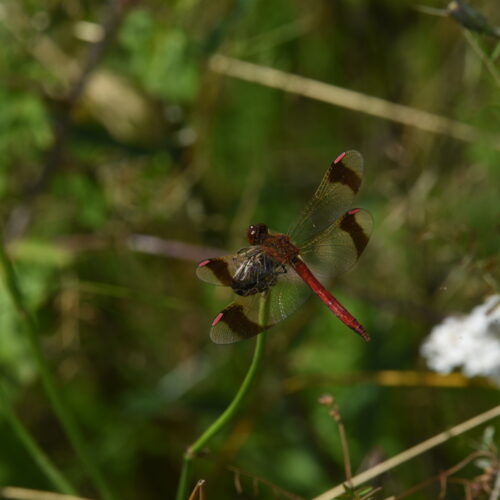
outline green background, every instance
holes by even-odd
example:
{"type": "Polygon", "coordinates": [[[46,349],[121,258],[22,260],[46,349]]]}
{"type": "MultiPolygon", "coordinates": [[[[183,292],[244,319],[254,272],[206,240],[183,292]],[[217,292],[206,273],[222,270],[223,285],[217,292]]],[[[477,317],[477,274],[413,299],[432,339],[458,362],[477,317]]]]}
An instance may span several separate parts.
{"type": "MultiPolygon", "coordinates": [[[[463,379],[454,389],[424,382],[406,384],[408,371],[427,371],[418,349],[434,325],[450,314],[466,313],[499,288],[500,196],[500,139],[496,145],[487,134],[500,136],[500,69],[492,57],[490,71],[481,59],[495,53],[496,39],[468,33],[452,19],[420,13],[409,0],[222,1],[129,2],[121,17],[110,13],[114,3],[75,0],[39,2],[6,0],[0,4],[0,75],[0,214],[6,240],[28,303],[40,325],[43,350],[92,451],[94,459],[119,499],[174,498],[183,452],[229,403],[250,363],[254,341],[228,346],[212,345],[208,336],[211,320],[231,299],[231,291],[201,283],[195,276],[196,263],[217,249],[229,253],[243,247],[247,224],[262,221],[283,232],[298,215],[332,160],[343,150],[358,149],[365,157],[365,178],[355,204],[372,212],[375,232],[356,269],[335,281],[332,291],[371,333],[372,342],[365,345],[315,299],[269,333],[263,370],[239,417],[210,443],[208,453],[194,462],[194,479],[205,478],[207,500],[238,497],[227,463],[298,495],[309,498],[345,480],[337,425],[317,399],[325,391],[335,396],[346,428],[354,471],[368,467],[498,404],[498,390],[484,381],[463,379]],[[463,141],[315,100],[222,75],[210,69],[210,59],[216,52],[434,113],[484,130],[484,137],[463,141]],[[74,102],[67,103],[103,20],[115,25],[74,102]],[[165,240],[162,255],[143,251],[149,235],[165,240]],[[377,372],[395,370],[391,384],[380,383],[377,372]],[[177,242],[195,245],[175,251],[177,242]]],[[[22,325],[3,286],[0,292],[0,372],[16,412],[47,453],[84,496],[98,497],[63,433],[42,388],[22,325]]],[[[477,428],[396,469],[372,484],[384,487],[379,498],[403,492],[459,462],[479,446],[482,430],[477,428]]],[[[0,484],[49,490],[53,488],[4,421],[0,420],[0,484]]],[[[500,5],[487,0],[473,3],[493,24],[500,24],[500,5]]],[[[252,498],[252,480],[242,477],[243,498],[252,498]]],[[[471,465],[457,475],[470,479],[483,472],[471,465]]],[[[464,488],[451,484],[447,499],[462,496],[464,488]]],[[[259,498],[273,498],[272,488],[261,484],[259,498]]],[[[431,487],[418,499],[437,494],[431,487]]]]}

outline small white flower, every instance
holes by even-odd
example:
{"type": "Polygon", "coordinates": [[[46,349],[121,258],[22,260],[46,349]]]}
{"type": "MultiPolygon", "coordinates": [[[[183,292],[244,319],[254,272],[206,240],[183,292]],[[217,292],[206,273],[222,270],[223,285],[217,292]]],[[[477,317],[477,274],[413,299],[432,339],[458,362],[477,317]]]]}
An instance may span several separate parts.
{"type": "Polygon", "coordinates": [[[469,316],[459,317],[448,317],[443,322],[432,329],[431,333],[421,348],[421,353],[426,359],[428,365],[432,370],[442,373],[450,373],[453,369],[461,367],[463,374],[469,377],[478,376],[485,376],[490,378],[500,385],[500,294],[489,297],[483,304],[473,309],[469,316]]]}

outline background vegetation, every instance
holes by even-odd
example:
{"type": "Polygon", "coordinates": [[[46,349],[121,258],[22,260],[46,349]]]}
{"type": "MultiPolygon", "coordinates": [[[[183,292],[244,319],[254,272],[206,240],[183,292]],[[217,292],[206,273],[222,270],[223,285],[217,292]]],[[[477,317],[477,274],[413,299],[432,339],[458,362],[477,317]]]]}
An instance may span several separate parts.
{"type": "MultiPolygon", "coordinates": [[[[205,478],[207,499],[237,498],[229,464],[302,497],[311,497],[345,480],[337,425],[317,397],[327,391],[334,396],[344,420],[354,471],[364,469],[498,404],[498,389],[486,381],[454,377],[428,378],[419,347],[434,325],[450,314],[468,311],[499,289],[500,82],[495,38],[468,32],[452,18],[418,12],[411,0],[219,1],[23,1],[0,1],[1,76],[0,99],[0,214],[8,253],[15,264],[26,307],[33,313],[44,356],[69,410],[80,427],[92,459],[116,499],[174,498],[183,452],[228,404],[245,374],[252,355],[253,341],[230,346],[213,345],[207,336],[212,318],[231,298],[230,292],[197,281],[194,272],[196,260],[241,248],[248,223],[264,221],[277,230],[285,230],[309,198],[331,160],[346,149],[358,149],[366,159],[366,176],[356,204],[372,211],[375,223],[373,238],[356,268],[334,284],[334,293],[358,317],[374,340],[365,345],[315,300],[269,334],[263,368],[241,415],[211,442],[209,452],[194,462],[193,479],[205,478]],[[355,110],[230,76],[216,53],[259,65],[249,73],[269,67],[356,91],[355,110]],[[388,120],[368,113],[367,95],[408,106],[398,115],[392,107],[383,108],[388,120]],[[443,117],[432,132],[418,109],[443,117]]],[[[10,407],[81,496],[101,498],[68,440],[45,393],[25,320],[15,311],[6,287],[0,289],[0,364],[4,417],[10,407]]],[[[399,493],[457,463],[477,448],[483,429],[476,429],[405,464],[373,483],[383,486],[380,498],[399,493]]],[[[4,418],[0,422],[0,485],[56,490],[4,418]]],[[[496,1],[478,0],[473,3],[494,24],[500,24],[500,5],[496,1]]],[[[242,498],[253,497],[252,480],[241,476],[242,498]]],[[[470,479],[483,472],[472,464],[460,473],[470,479]]],[[[273,498],[272,488],[261,483],[258,498],[273,498]]],[[[451,484],[447,498],[459,498],[464,488],[451,484]]],[[[444,2],[432,0],[425,5],[444,9],[444,2]]],[[[436,485],[419,498],[436,496],[436,485]]]]}

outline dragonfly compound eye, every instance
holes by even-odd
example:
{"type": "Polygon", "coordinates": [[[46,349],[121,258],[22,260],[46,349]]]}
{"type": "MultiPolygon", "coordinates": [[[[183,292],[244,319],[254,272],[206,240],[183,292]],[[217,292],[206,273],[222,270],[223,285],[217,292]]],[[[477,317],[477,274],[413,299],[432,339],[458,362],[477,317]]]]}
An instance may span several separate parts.
{"type": "Polygon", "coordinates": [[[265,240],[268,235],[268,227],[264,224],[260,223],[258,224],[254,224],[249,226],[247,233],[247,239],[251,245],[256,245],[261,244],[265,240]]]}

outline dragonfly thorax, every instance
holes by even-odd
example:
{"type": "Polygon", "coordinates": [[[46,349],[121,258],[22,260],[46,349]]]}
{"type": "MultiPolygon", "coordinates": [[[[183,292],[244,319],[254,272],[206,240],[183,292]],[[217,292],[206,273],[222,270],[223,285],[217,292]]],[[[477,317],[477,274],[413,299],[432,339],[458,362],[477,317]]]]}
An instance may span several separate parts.
{"type": "Polygon", "coordinates": [[[285,234],[270,234],[265,240],[262,245],[262,247],[265,253],[274,260],[283,264],[291,264],[296,259],[300,252],[298,248],[293,244],[289,236],[285,234]]]}

